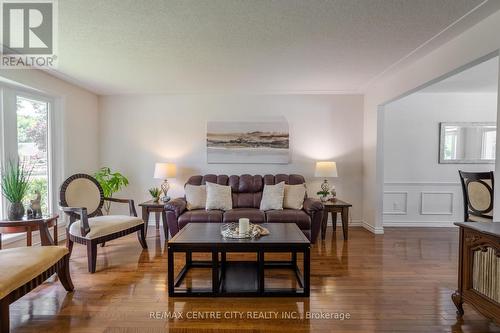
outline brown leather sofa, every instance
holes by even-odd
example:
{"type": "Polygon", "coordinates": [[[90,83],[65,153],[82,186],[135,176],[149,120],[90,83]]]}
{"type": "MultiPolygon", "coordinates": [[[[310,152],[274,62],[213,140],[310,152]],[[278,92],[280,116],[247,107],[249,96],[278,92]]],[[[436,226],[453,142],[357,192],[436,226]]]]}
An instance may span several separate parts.
{"type": "Polygon", "coordinates": [[[236,222],[240,218],[244,217],[249,218],[252,223],[268,223],[279,222],[296,223],[310,241],[314,243],[319,233],[323,214],[323,205],[319,200],[311,198],[305,198],[302,210],[289,209],[265,211],[259,210],[264,184],[273,185],[283,181],[287,184],[293,185],[306,183],[303,176],[294,174],[288,175],[282,174],[261,176],[247,174],[239,176],[215,175],[209,174],[204,176],[198,175],[188,178],[187,184],[196,185],[203,185],[208,182],[231,186],[232,192],[233,209],[227,211],[215,210],[186,210],[186,198],[177,198],[170,201],[166,204],[166,214],[168,227],[172,236],[189,223],[211,222],[215,223],[236,222]]]}

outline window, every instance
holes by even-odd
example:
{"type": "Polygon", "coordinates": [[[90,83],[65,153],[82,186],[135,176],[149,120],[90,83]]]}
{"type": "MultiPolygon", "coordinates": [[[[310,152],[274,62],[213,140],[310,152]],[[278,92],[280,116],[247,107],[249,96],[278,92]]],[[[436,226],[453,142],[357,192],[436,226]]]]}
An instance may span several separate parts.
{"type": "Polygon", "coordinates": [[[494,160],[495,160],[496,150],[496,129],[487,129],[489,130],[484,130],[482,140],[482,146],[481,159],[494,160]]]}
{"type": "MultiPolygon", "coordinates": [[[[29,205],[31,199],[35,197],[37,192],[41,194],[42,213],[47,214],[54,210],[54,201],[52,197],[53,189],[52,182],[53,166],[51,161],[52,151],[51,147],[52,139],[51,133],[53,101],[45,96],[23,91],[15,90],[5,86],[2,90],[3,101],[2,106],[3,121],[1,129],[1,142],[3,142],[2,162],[3,166],[10,160],[18,159],[25,162],[32,170],[31,183],[28,194],[24,201],[25,207],[29,205]]],[[[5,210],[9,204],[4,200],[0,206],[5,210]]]]}

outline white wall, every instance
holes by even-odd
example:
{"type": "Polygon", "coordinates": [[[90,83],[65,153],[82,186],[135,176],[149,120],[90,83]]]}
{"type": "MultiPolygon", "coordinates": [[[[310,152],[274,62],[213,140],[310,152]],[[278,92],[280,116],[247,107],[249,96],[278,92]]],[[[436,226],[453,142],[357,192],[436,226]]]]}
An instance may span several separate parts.
{"type": "MultiPolygon", "coordinates": [[[[383,191],[383,150],[384,152],[382,133],[377,129],[383,126],[381,107],[392,100],[434,80],[493,52],[497,52],[500,47],[500,38],[497,37],[500,30],[500,12],[496,12],[455,38],[451,40],[427,55],[399,70],[390,72],[375,81],[365,89],[364,116],[364,124],[363,175],[364,185],[363,204],[363,220],[374,233],[383,233],[382,203],[383,191]]],[[[500,197],[500,187],[495,187],[495,197],[500,197]]],[[[495,211],[500,212],[500,200],[496,200],[494,204],[499,205],[495,211]]],[[[500,169],[500,162],[495,166],[500,169]]],[[[500,140],[500,136],[496,139],[500,140]]]]}
{"type": "Polygon", "coordinates": [[[384,123],[384,203],[383,207],[384,217],[384,226],[451,226],[453,222],[463,220],[463,211],[462,194],[457,170],[478,171],[494,171],[494,164],[439,164],[439,122],[496,122],[497,104],[497,93],[416,93],[385,106],[384,123]]]}
{"type": "Polygon", "coordinates": [[[362,221],[362,123],[363,97],[359,95],[233,95],[229,96],[215,95],[147,95],[143,96],[107,96],[100,98],[100,134],[101,142],[100,163],[122,172],[130,178],[130,186],[118,196],[128,196],[140,201],[148,199],[147,189],[156,185],[160,182],[152,178],[155,162],[170,161],[178,164],[178,176],[173,185],[171,196],[183,196],[183,184],[190,175],[210,173],[221,174],[237,174],[296,173],[303,174],[308,180],[308,192],[315,195],[321,180],[313,178],[315,161],[329,159],[336,161],[339,169],[339,178],[331,180],[336,186],[339,197],[353,203],[352,221],[362,221]],[[288,122],[290,130],[291,163],[286,165],[268,164],[206,164],[206,123],[210,120],[272,120],[285,118],[288,122]]]}

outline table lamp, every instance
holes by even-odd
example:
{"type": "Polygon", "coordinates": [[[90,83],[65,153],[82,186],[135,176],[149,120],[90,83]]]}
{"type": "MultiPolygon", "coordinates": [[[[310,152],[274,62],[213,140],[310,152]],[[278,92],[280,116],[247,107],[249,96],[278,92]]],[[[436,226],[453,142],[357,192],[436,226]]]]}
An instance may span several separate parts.
{"type": "Polygon", "coordinates": [[[168,178],[176,178],[176,165],[172,163],[155,163],[154,178],[157,179],[163,179],[163,183],[161,185],[161,189],[163,193],[162,201],[166,202],[170,200],[170,197],[168,196],[168,192],[170,185],[168,182],[168,178]]]}
{"type": "MultiPolygon", "coordinates": [[[[322,178],[324,179],[324,181],[321,185],[321,188],[322,192],[326,193],[330,191],[330,185],[328,182],[327,178],[333,178],[338,177],[337,167],[336,166],[336,162],[330,161],[318,161],[317,163],[316,161],[315,173],[315,177],[322,178]]],[[[321,197],[326,199],[327,193],[326,195],[321,195],[323,196],[321,197]]]]}

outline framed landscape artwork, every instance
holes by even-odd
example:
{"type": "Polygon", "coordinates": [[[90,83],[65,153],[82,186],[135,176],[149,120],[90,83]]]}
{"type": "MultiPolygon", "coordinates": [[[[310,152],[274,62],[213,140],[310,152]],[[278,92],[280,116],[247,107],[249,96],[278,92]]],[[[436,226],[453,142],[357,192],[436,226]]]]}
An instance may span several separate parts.
{"type": "Polygon", "coordinates": [[[209,121],[207,124],[207,163],[260,163],[283,164],[289,163],[289,131],[287,122],[237,122],[209,121]]]}

